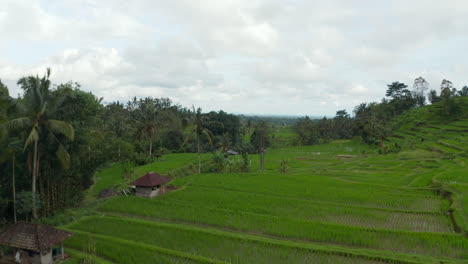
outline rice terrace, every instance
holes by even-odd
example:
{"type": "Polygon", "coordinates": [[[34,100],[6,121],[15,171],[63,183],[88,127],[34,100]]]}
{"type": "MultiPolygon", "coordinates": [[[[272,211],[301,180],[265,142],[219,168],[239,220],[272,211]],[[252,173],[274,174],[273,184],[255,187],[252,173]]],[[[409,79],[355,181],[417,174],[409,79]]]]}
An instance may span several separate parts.
{"type": "Polygon", "coordinates": [[[138,264],[183,263],[282,264],[311,263],[468,264],[468,85],[466,61],[468,2],[459,0],[435,1],[297,1],[257,0],[86,1],[0,0],[0,32],[2,36],[0,59],[0,264],[138,264]]]}
{"type": "MultiPolygon", "coordinates": [[[[156,199],[148,199],[126,196],[113,197],[97,205],[94,214],[80,219],[63,227],[76,235],[65,244],[71,248],[82,251],[83,244],[94,243],[96,255],[111,262],[124,263],[330,263],[463,263],[468,257],[466,230],[468,205],[467,201],[466,154],[468,137],[465,132],[467,123],[459,121],[442,125],[436,124],[402,129],[385,143],[390,145],[398,142],[405,146],[421,140],[411,135],[417,132],[424,140],[423,144],[418,143],[395,154],[379,155],[376,150],[353,140],[339,140],[324,145],[272,149],[266,155],[265,170],[259,172],[257,157],[253,156],[251,172],[241,173],[209,173],[175,176],[170,184],[179,188],[156,199]],[[287,159],[289,167],[285,174],[278,170],[281,159],[287,159]],[[454,146],[441,143],[455,138],[459,143],[454,146]],[[437,127],[443,135],[431,132],[437,127]],[[432,151],[438,146],[441,151],[432,151]],[[344,158],[338,155],[349,155],[344,158]]],[[[170,154],[150,168],[167,174],[181,166],[178,154],[170,154]]],[[[102,182],[113,175],[104,169],[96,175],[102,182]]],[[[186,155],[184,165],[194,161],[196,157],[186,155]]]]}

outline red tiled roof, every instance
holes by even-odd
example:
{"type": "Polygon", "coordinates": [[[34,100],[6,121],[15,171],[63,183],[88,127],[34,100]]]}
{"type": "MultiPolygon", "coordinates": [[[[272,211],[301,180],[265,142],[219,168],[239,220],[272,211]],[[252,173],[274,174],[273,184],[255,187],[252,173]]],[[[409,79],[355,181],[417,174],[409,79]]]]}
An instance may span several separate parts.
{"type": "Polygon", "coordinates": [[[2,245],[39,252],[51,247],[72,236],[72,233],[54,228],[46,225],[26,222],[19,222],[7,228],[4,232],[0,234],[0,245],[2,245]]]}
{"type": "Polygon", "coordinates": [[[140,186],[151,187],[164,184],[170,181],[171,180],[157,173],[153,172],[149,172],[143,176],[129,184],[129,185],[140,186]]]}

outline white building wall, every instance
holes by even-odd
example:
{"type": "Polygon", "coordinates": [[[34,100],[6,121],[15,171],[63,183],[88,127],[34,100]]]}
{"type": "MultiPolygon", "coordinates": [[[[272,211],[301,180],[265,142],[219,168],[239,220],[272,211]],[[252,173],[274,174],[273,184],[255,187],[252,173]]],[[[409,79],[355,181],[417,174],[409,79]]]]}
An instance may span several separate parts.
{"type": "Polygon", "coordinates": [[[153,188],[149,187],[141,187],[137,186],[136,189],[136,196],[141,197],[145,197],[149,198],[157,196],[160,192],[160,188],[153,190],[153,188]]]}

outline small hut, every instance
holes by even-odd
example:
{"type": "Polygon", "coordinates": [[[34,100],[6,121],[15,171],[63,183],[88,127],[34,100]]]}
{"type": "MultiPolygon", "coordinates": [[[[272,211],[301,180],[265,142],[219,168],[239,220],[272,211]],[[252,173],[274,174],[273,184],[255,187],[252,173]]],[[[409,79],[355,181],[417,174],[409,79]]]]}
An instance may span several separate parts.
{"type": "Polygon", "coordinates": [[[142,197],[146,197],[151,198],[165,193],[166,189],[164,185],[171,180],[157,173],[153,172],[149,172],[138,179],[128,185],[135,186],[136,190],[135,189],[136,196],[142,197]]]}
{"type": "Polygon", "coordinates": [[[239,153],[239,152],[232,150],[227,150],[225,154],[230,156],[234,155],[238,155],[239,153]]]}
{"type": "Polygon", "coordinates": [[[8,246],[15,248],[15,260],[20,263],[43,264],[52,264],[54,260],[53,252],[52,248],[60,243],[60,253],[62,260],[65,256],[63,246],[63,241],[72,236],[72,233],[54,228],[43,224],[24,222],[19,222],[7,228],[4,232],[0,234],[0,245],[8,246]]]}

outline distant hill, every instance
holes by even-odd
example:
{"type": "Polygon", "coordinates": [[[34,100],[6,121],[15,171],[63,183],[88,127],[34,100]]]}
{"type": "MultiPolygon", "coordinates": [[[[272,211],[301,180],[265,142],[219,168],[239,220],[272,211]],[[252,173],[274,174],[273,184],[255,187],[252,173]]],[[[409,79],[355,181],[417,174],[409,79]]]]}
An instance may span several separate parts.
{"type": "Polygon", "coordinates": [[[387,138],[387,146],[392,147],[397,146],[403,149],[408,148],[413,149],[418,148],[454,156],[461,156],[465,157],[468,150],[468,97],[456,98],[455,101],[460,109],[460,116],[456,118],[447,117],[440,114],[441,113],[444,101],[436,104],[411,110],[399,117],[396,123],[396,128],[391,137],[387,138]]]}
{"type": "Polygon", "coordinates": [[[451,203],[451,211],[454,219],[458,225],[458,229],[468,234],[468,114],[468,98],[464,97],[455,99],[460,111],[460,116],[456,118],[441,115],[444,106],[442,101],[436,104],[412,110],[402,115],[398,120],[397,127],[394,131],[392,136],[387,138],[383,148],[390,152],[394,150],[399,151],[405,155],[417,155],[420,157],[426,157],[423,165],[433,168],[431,174],[420,176],[421,185],[429,184],[436,188],[443,196],[448,196],[451,203]]]}

